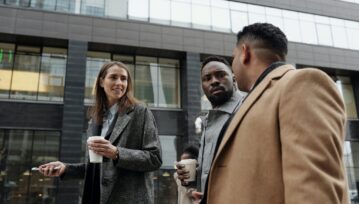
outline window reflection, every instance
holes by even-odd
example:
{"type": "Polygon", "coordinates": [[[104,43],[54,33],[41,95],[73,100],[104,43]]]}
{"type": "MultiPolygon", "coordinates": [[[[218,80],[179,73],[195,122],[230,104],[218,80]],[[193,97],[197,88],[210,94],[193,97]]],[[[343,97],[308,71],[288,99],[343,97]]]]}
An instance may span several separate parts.
{"type": "Polygon", "coordinates": [[[171,0],[171,15],[172,25],[190,27],[191,23],[191,5],[188,3],[180,1],[181,0],[177,1],[173,0],[172,2],[171,0]]]}
{"type": "Polygon", "coordinates": [[[31,167],[47,162],[55,160],[58,160],[60,132],[44,131],[16,130],[8,130],[0,129],[0,187],[0,203],[55,203],[56,183],[53,178],[46,178],[40,175],[39,173],[31,171],[31,167]]]}
{"type": "Polygon", "coordinates": [[[351,201],[352,204],[358,204],[359,202],[358,192],[359,176],[359,143],[357,142],[351,142],[347,141],[345,142],[344,151],[344,160],[346,168],[348,182],[349,192],[349,197],[351,201]]]}
{"type": "Polygon", "coordinates": [[[82,8],[81,9],[81,13],[84,14],[95,16],[104,16],[105,6],[105,1],[103,0],[82,0],[81,4],[82,8]]]}
{"type": "Polygon", "coordinates": [[[353,88],[350,77],[338,76],[334,76],[336,77],[333,77],[339,90],[343,97],[345,104],[347,116],[348,119],[356,119],[358,118],[357,113],[357,109],[356,107],[354,93],[353,88]]]}
{"type": "Polygon", "coordinates": [[[13,44],[4,43],[0,43],[0,98],[8,98],[9,96],[10,85],[11,81],[12,73],[13,62],[15,45],[13,44]]]}
{"type": "MultiPolygon", "coordinates": [[[[359,36],[359,22],[339,19],[300,12],[295,12],[287,10],[261,6],[231,1],[189,0],[87,0],[2,0],[0,4],[6,4],[16,6],[37,8],[47,10],[57,10],[55,11],[96,16],[107,16],[111,17],[152,22],[162,24],[179,26],[218,31],[229,32],[238,32],[242,28],[249,23],[262,22],[268,22],[274,24],[284,31],[290,41],[314,44],[359,50],[359,42],[356,36],[359,36]],[[336,24],[335,21],[343,21],[345,26],[336,24]]],[[[357,0],[345,0],[348,1],[359,1],[357,0]]]]}
{"type": "Polygon", "coordinates": [[[65,49],[53,48],[49,47],[45,47],[43,50],[41,62],[41,68],[39,82],[38,100],[55,101],[61,101],[63,100],[65,80],[65,76],[67,57],[67,50],[65,49]]]}
{"type": "Polygon", "coordinates": [[[39,47],[24,46],[6,43],[0,43],[0,98],[6,98],[26,100],[60,101],[63,101],[64,83],[67,58],[67,50],[58,48],[46,47],[41,48],[39,47]]]}
{"type": "Polygon", "coordinates": [[[128,0],[128,13],[129,19],[144,20],[146,21],[148,19],[149,13],[149,4],[148,0],[128,0]]]}
{"type": "Polygon", "coordinates": [[[11,85],[10,98],[19,99],[23,99],[36,100],[37,90],[38,92],[38,87],[40,64],[40,47],[18,46],[17,51],[15,57],[12,80],[11,81],[11,85]]]}
{"type": "Polygon", "coordinates": [[[171,7],[170,2],[169,0],[151,0],[150,9],[150,22],[152,22],[164,24],[169,24],[170,22],[171,17],[170,10],[171,12],[170,5],[171,7]]]}
{"type": "Polygon", "coordinates": [[[56,0],[31,0],[31,7],[36,8],[47,10],[55,10],[56,0]]]}

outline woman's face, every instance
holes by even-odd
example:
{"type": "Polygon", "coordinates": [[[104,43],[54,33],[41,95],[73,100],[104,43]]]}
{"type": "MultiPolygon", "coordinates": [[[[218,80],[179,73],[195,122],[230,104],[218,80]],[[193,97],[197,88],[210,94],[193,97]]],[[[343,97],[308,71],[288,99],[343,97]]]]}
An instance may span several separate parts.
{"type": "Polygon", "coordinates": [[[106,76],[100,81],[100,86],[104,88],[105,93],[107,97],[108,104],[108,107],[110,107],[116,103],[119,99],[125,95],[127,89],[128,83],[128,76],[127,71],[123,68],[118,66],[118,65],[114,65],[108,69],[107,72],[106,76]]]}

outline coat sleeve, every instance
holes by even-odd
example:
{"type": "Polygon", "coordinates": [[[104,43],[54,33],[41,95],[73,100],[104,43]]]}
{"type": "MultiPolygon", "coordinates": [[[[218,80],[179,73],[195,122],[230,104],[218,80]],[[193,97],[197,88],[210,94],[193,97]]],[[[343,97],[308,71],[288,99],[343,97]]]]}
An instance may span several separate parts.
{"type": "MultiPolygon", "coordinates": [[[[142,149],[130,149],[122,147],[118,147],[119,153],[119,157],[116,165],[122,168],[134,171],[153,171],[159,169],[162,164],[162,158],[161,147],[157,131],[155,120],[151,112],[147,108],[143,108],[144,111],[142,112],[143,116],[143,131],[141,132],[142,136],[138,137],[142,139],[142,149]]],[[[137,122],[141,122],[140,118],[137,122]]],[[[135,117],[134,120],[138,120],[135,117]]]]}
{"type": "Polygon", "coordinates": [[[332,204],[347,203],[347,193],[344,164],[343,159],[343,149],[345,122],[345,110],[343,100],[334,83],[327,75],[320,71],[313,69],[305,69],[301,70],[293,71],[294,75],[286,78],[287,82],[281,92],[281,97],[279,105],[279,119],[280,137],[282,149],[282,166],[284,186],[285,200],[286,204],[300,203],[313,204],[321,203],[332,204]]]}
{"type": "Polygon", "coordinates": [[[66,169],[64,173],[61,177],[61,180],[74,179],[84,179],[85,174],[85,170],[86,168],[84,163],[74,163],[76,164],[65,163],[66,169]]]}

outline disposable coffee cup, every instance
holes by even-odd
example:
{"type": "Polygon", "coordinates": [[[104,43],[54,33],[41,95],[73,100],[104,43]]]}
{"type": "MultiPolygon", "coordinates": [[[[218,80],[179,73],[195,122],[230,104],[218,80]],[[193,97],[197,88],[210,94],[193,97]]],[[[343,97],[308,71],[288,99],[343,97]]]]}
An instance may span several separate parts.
{"type": "MultiPolygon", "coordinates": [[[[94,150],[89,149],[89,155],[90,163],[102,163],[103,161],[103,156],[98,154],[93,151],[94,150]]],[[[90,142],[91,140],[103,138],[102,136],[90,136],[87,140],[87,142],[90,142]]]]}
{"type": "Polygon", "coordinates": [[[189,171],[189,178],[184,180],[185,181],[191,182],[196,180],[196,167],[197,161],[194,159],[185,159],[178,162],[178,163],[185,166],[184,168],[188,171],[189,171]]]}

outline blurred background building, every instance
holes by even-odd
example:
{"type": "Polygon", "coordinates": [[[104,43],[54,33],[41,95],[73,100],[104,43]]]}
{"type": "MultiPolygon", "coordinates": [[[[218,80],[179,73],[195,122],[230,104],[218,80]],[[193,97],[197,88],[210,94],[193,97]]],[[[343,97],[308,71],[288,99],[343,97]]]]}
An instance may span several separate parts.
{"type": "Polygon", "coordinates": [[[135,95],[148,104],[156,118],[163,150],[163,166],[155,174],[156,203],[176,203],[176,187],[172,176],[174,163],[186,143],[197,143],[200,136],[195,133],[194,120],[211,107],[203,95],[200,84],[200,63],[206,56],[214,54],[230,58],[236,41],[235,35],[243,26],[257,22],[269,22],[281,28],[290,40],[288,61],[299,68],[310,66],[322,69],[335,81],[345,100],[348,120],[345,148],[345,157],[352,203],[359,203],[357,190],[359,175],[359,127],[357,106],[359,101],[359,0],[252,0],[230,1],[208,0],[0,0],[0,203],[22,204],[43,203],[79,203],[81,181],[59,182],[55,179],[44,178],[30,168],[48,161],[59,160],[67,162],[84,162],[87,121],[86,110],[93,102],[91,94],[96,74],[103,63],[112,60],[120,60],[130,67],[135,86],[135,95]]]}

